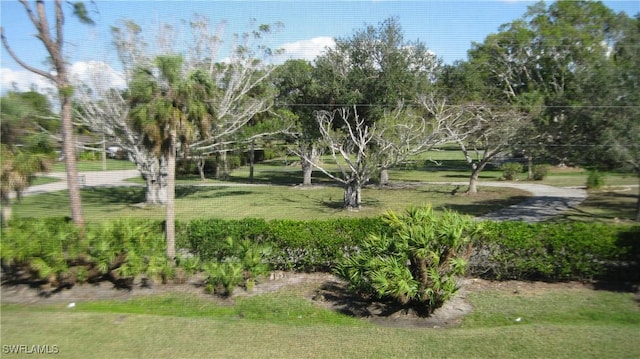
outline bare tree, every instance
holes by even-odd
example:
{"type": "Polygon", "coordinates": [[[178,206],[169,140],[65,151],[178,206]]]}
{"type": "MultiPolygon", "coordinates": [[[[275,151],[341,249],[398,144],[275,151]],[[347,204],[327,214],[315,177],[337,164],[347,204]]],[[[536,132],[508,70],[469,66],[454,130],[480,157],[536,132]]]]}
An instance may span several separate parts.
{"type": "Polygon", "coordinates": [[[349,209],[359,209],[362,202],[362,189],[382,166],[388,168],[405,160],[409,157],[428,150],[434,146],[450,141],[449,134],[446,130],[449,117],[419,116],[417,112],[405,110],[401,103],[393,113],[389,113],[373,125],[367,125],[365,119],[359,116],[355,107],[353,109],[343,108],[333,111],[316,111],[316,118],[324,144],[331,154],[340,171],[338,176],[309,158],[308,152],[300,151],[295,153],[326,175],[344,186],[344,196],[343,207],[349,209]]]}
{"type": "MultiPolygon", "coordinates": [[[[267,57],[269,50],[255,43],[259,36],[236,35],[230,47],[231,56],[226,63],[215,62],[220,45],[223,26],[218,26],[212,34],[208,20],[197,15],[190,24],[194,42],[185,60],[183,71],[188,74],[197,69],[208,75],[216,85],[215,95],[207,99],[208,112],[215,115],[206,128],[200,127],[195,141],[177,146],[201,157],[217,152],[230,143],[226,140],[246,124],[258,113],[268,110],[272,101],[265,96],[254,96],[256,89],[264,83],[272,69],[257,59],[267,57]]],[[[80,109],[75,120],[95,132],[104,134],[128,152],[130,160],[135,163],[147,185],[146,203],[152,205],[165,205],[167,201],[167,160],[162,154],[154,153],[144,146],[143,135],[130,121],[129,104],[122,91],[109,88],[104,69],[96,67],[89,69],[93,77],[79,84],[75,99],[80,109]]],[[[141,27],[129,20],[122,20],[118,27],[112,27],[113,42],[124,71],[125,82],[130,85],[135,69],[152,64],[153,53],[143,35],[141,27]]],[[[171,45],[163,40],[162,48],[171,50],[171,45]]],[[[261,26],[261,35],[269,31],[269,27],[261,26]]]]}
{"type": "Polygon", "coordinates": [[[136,164],[138,170],[146,183],[146,205],[165,205],[167,197],[167,175],[166,158],[153,153],[144,143],[142,134],[134,128],[129,119],[129,103],[123,96],[123,91],[109,87],[109,81],[104,77],[108,74],[101,66],[93,66],[88,69],[91,77],[81,84],[78,78],[74,98],[75,107],[74,120],[77,125],[88,127],[92,132],[103,134],[105,138],[122,148],[127,153],[129,160],[136,164]]]}
{"type": "Polygon", "coordinates": [[[460,148],[472,170],[469,182],[468,193],[473,194],[478,192],[477,186],[480,173],[498,154],[512,146],[514,141],[520,133],[521,128],[528,124],[527,115],[516,108],[483,104],[470,104],[463,108],[457,107],[457,111],[462,111],[466,112],[460,119],[455,127],[449,128],[450,134],[460,148]],[[474,160],[471,150],[477,154],[474,160]]]}
{"type": "MultiPolygon", "coordinates": [[[[4,32],[4,28],[0,26],[0,36],[7,53],[21,66],[27,70],[52,81],[56,86],[61,107],[60,112],[62,125],[63,145],[63,150],[66,169],[67,183],[70,201],[71,213],[74,224],[80,228],[84,228],[84,219],[81,200],[76,160],[75,141],[73,129],[71,109],[71,100],[73,93],[73,88],[69,81],[67,63],[63,53],[64,38],[63,27],[65,18],[61,0],[56,0],[54,4],[55,18],[54,35],[50,26],[46,10],[45,2],[41,0],[35,2],[35,12],[27,0],[20,0],[37,31],[36,37],[40,40],[50,55],[49,59],[53,67],[52,72],[34,67],[21,60],[19,56],[12,51],[4,32]]],[[[83,3],[74,3],[74,13],[83,23],[92,24],[92,20],[88,16],[83,3]]]]}

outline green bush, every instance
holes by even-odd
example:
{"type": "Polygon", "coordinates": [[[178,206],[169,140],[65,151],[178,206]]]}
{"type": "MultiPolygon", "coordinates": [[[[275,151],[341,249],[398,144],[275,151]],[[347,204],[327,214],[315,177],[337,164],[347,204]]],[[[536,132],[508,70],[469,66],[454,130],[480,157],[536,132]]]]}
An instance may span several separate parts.
{"type": "Polygon", "coordinates": [[[234,288],[241,284],[248,289],[252,288],[257,278],[270,272],[271,266],[267,258],[270,252],[270,247],[247,240],[235,240],[230,237],[224,241],[226,256],[217,261],[213,261],[206,263],[204,267],[207,277],[205,281],[207,291],[224,296],[228,296],[232,294],[234,288]]]}
{"type": "Polygon", "coordinates": [[[589,189],[598,189],[604,186],[605,184],[604,175],[598,171],[596,170],[592,170],[594,171],[589,171],[588,178],[587,177],[586,187],[589,189]]]}
{"type": "Polygon", "coordinates": [[[336,266],[335,273],[349,282],[351,288],[366,295],[372,295],[381,298],[389,298],[404,306],[412,306],[420,312],[425,311],[429,314],[439,307],[458,290],[454,277],[463,275],[466,267],[466,260],[470,252],[471,236],[480,229],[480,224],[469,217],[448,211],[439,217],[434,214],[431,206],[420,208],[411,208],[402,216],[398,216],[392,211],[385,213],[383,220],[390,230],[392,235],[371,233],[361,245],[359,252],[346,258],[336,266]]]}
{"type": "Polygon", "coordinates": [[[549,170],[549,166],[547,165],[534,165],[532,170],[533,174],[533,180],[539,181],[544,179],[547,175],[549,170]]]}
{"type": "Polygon", "coordinates": [[[522,173],[523,169],[523,168],[522,164],[513,162],[508,162],[510,163],[503,163],[500,167],[500,168],[503,172],[503,177],[505,180],[512,181],[517,179],[518,174],[522,173]]]}
{"type": "Polygon", "coordinates": [[[82,151],[79,155],[79,160],[84,161],[95,161],[100,159],[101,157],[100,153],[95,151],[82,151]]]}
{"type": "Polygon", "coordinates": [[[379,218],[341,219],[310,221],[279,220],[267,221],[260,219],[246,218],[241,220],[202,219],[178,224],[178,246],[200,257],[202,261],[220,260],[229,254],[225,241],[229,237],[236,239],[268,244],[271,249],[269,260],[275,269],[305,271],[329,271],[343,256],[353,252],[366,236],[366,232],[382,232],[383,224],[379,218]]]}
{"type": "Polygon", "coordinates": [[[135,220],[122,220],[110,222],[97,226],[87,226],[84,239],[73,224],[59,218],[38,220],[34,219],[12,221],[10,227],[2,232],[1,254],[3,271],[8,278],[19,280],[32,280],[50,284],[55,287],[70,286],[78,282],[95,281],[107,279],[118,285],[129,286],[137,275],[142,275],[166,281],[173,275],[172,267],[165,258],[164,251],[165,246],[162,228],[158,222],[135,220]]]}
{"type": "Polygon", "coordinates": [[[590,223],[540,223],[532,224],[520,222],[486,222],[485,227],[485,234],[474,241],[474,253],[470,261],[470,274],[492,279],[544,280],[549,281],[585,280],[602,279],[624,281],[638,279],[640,260],[640,226],[630,227],[590,223]]]}

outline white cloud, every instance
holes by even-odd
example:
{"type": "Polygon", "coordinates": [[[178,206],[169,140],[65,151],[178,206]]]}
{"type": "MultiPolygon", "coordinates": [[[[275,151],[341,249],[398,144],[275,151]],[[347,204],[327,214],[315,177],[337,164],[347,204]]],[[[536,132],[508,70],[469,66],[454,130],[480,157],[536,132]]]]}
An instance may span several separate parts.
{"type": "Polygon", "coordinates": [[[15,90],[22,92],[28,91],[32,89],[42,93],[46,93],[53,90],[55,87],[50,81],[40,76],[26,70],[14,70],[7,68],[0,68],[0,90],[3,94],[8,91],[15,90]]]}
{"type": "Polygon", "coordinates": [[[311,61],[324,52],[328,48],[335,46],[335,40],[331,37],[317,37],[309,39],[286,43],[279,47],[284,50],[284,54],[280,56],[283,60],[290,59],[303,59],[311,61]]]}
{"type": "Polygon", "coordinates": [[[126,83],[121,73],[116,71],[107,63],[99,61],[81,61],[73,64],[70,69],[71,77],[72,82],[80,82],[88,85],[97,90],[103,91],[112,88],[117,88],[121,89],[126,87],[126,83]]]}
{"type": "MultiPolygon", "coordinates": [[[[95,88],[97,86],[102,89],[111,88],[125,88],[126,84],[121,74],[113,69],[110,65],[99,61],[88,61],[86,62],[77,62],[71,65],[69,69],[70,77],[71,82],[81,81],[95,88]]],[[[22,92],[32,90],[45,94],[52,100],[55,93],[56,93],[54,84],[50,81],[40,76],[25,70],[14,70],[7,68],[0,68],[0,93],[4,94],[8,91],[15,90],[22,92]]]]}

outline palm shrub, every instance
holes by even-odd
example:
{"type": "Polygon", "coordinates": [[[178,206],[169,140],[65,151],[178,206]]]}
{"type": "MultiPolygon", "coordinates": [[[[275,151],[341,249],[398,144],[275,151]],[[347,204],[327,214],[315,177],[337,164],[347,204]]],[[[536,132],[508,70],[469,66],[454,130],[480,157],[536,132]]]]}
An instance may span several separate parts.
{"type": "Polygon", "coordinates": [[[471,251],[471,237],[481,230],[481,223],[476,222],[470,217],[447,211],[439,218],[434,214],[432,207],[430,205],[423,207],[413,207],[408,209],[401,217],[391,210],[384,214],[383,219],[391,234],[370,234],[363,242],[358,253],[346,258],[336,266],[335,273],[349,282],[351,288],[364,295],[393,300],[403,306],[415,308],[419,313],[429,314],[439,307],[457,291],[456,277],[464,274],[471,251]]]}
{"type": "Polygon", "coordinates": [[[224,248],[220,251],[226,254],[217,261],[209,262],[204,265],[204,270],[207,276],[205,281],[207,291],[224,296],[228,296],[232,294],[234,288],[239,285],[243,285],[246,289],[251,289],[255,283],[257,277],[268,274],[271,269],[270,265],[266,259],[269,255],[270,251],[270,247],[247,240],[236,241],[229,236],[224,242],[224,248]]]}
{"type": "Polygon", "coordinates": [[[164,255],[164,243],[161,228],[157,223],[149,221],[121,220],[109,222],[98,226],[88,226],[83,237],[73,224],[59,219],[33,220],[12,221],[12,226],[3,231],[0,247],[2,267],[5,275],[18,281],[36,281],[43,284],[48,283],[55,287],[70,286],[78,282],[109,280],[121,285],[130,286],[137,275],[157,278],[165,281],[172,276],[173,267],[164,255]]]}

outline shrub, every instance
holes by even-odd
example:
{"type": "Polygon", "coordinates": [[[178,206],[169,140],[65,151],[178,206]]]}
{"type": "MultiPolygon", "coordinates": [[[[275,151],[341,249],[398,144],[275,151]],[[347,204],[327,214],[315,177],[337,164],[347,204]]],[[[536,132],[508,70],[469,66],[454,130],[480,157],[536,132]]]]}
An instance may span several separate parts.
{"type": "Polygon", "coordinates": [[[203,261],[219,260],[229,255],[225,240],[229,237],[236,239],[266,244],[270,247],[269,261],[275,269],[306,271],[329,271],[343,257],[356,250],[369,231],[379,233],[384,230],[382,221],[377,218],[340,219],[309,221],[279,220],[268,221],[250,218],[239,220],[204,219],[178,224],[177,246],[185,249],[203,261]]]}
{"type": "Polygon", "coordinates": [[[410,208],[402,217],[389,210],[382,218],[391,231],[391,235],[384,234],[370,234],[362,244],[358,253],[344,259],[335,269],[335,273],[349,282],[351,288],[366,295],[374,295],[380,298],[389,298],[404,306],[411,306],[422,312],[431,313],[439,307],[457,291],[455,277],[465,273],[466,261],[470,252],[471,235],[479,229],[479,224],[470,218],[448,211],[441,217],[435,216],[431,207],[410,208]]]}
{"type": "Polygon", "coordinates": [[[596,170],[592,170],[594,171],[589,171],[586,186],[589,189],[597,189],[603,187],[605,183],[604,176],[604,175],[596,170]]]}
{"type": "Polygon", "coordinates": [[[547,175],[549,170],[549,166],[547,165],[534,165],[532,171],[533,169],[533,180],[539,181],[544,179],[547,175]]]}
{"type": "Polygon", "coordinates": [[[638,280],[640,252],[640,226],[630,227],[589,223],[537,223],[533,224],[520,222],[486,222],[483,235],[474,241],[474,252],[470,261],[470,273],[484,278],[503,280],[508,279],[558,281],[577,280],[638,280]]]}
{"type": "Polygon", "coordinates": [[[79,160],[84,161],[95,161],[101,158],[101,156],[98,152],[94,151],[82,151],[79,155],[79,160]]]}
{"type": "Polygon", "coordinates": [[[152,221],[122,220],[110,222],[97,226],[87,226],[84,239],[73,224],[61,219],[36,220],[32,219],[13,221],[10,228],[4,231],[1,246],[3,270],[10,280],[38,281],[42,284],[48,283],[55,287],[71,286],[78,282],[95,281],[105,279],[113,281],[116,285],[129,286],[137,275],[145,275],[165,281],[172,276],[172,267],[163,254],[165,245],[160,224],[152,221]]]}
{"type": "Polygon", "coordinates": [[[505,163],[500,166],[500,168],[503,172],[503,176],[505,180],[512,181],[517,179],[518,174],[522,173],[523,169],[523,168],[522,164],[513,162],[508,162],[510,163],[505,163]]]}
{"type": "Polygon", "coordinates": [[[270,251],[268,247],[264,245],[260,245],[247,240],[237,241],[229,237],[224,242],[225,250],[227,255],[218,261],[208,262],[204,267],[207,277],[206,281],[206,290],[223,296],[228,296],[232,294],[234,288],[242,283],[246,288],[250,289],[257,278],[270,272],[270,265],[267,261],[267,257],[270,251]]]}

